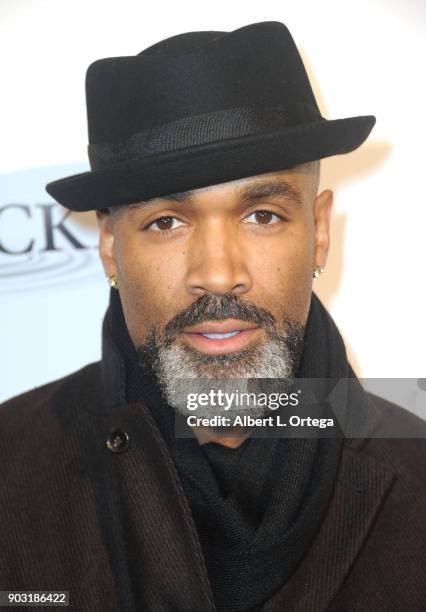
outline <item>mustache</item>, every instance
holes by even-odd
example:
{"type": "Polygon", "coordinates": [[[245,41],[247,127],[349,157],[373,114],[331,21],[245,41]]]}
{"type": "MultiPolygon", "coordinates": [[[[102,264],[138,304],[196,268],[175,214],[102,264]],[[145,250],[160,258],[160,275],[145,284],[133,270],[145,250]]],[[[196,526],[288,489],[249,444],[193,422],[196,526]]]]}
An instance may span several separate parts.
{"type": "MultiPolygon", "coordinates": [[[[171,348],[175,342],[176,336],[186,328],[206,321],[223,320],[229,318],[233,318],[253,323],[264,327],[270,342],[275,343],[275,348],[280,345],[290,355],[294,364],[299,362],[303,344],[304,326],[284,316],[280,320],[279,326],[274,315],[266,309],[242,300],[233,294],[218,296],[211,294],[204,294],[187,307],[180,311],[165,325],[157,325],[152,327],[143,343],[135,347],[138,358],[138,363],[144,374],[158,378],[161,367],[160,352],[164,355],[164,351],[171,348]],[[285,331],[279,331],[281,325],[285,327],[285,331]]],[[[240,351],[236,354],[216,355],[204,355],[186,346],[186,352],[191,354],[197,368],[205,364],[219,367],[230,366],[234,360],[238,363],[244,358],[249,366],[254,360],[257,349],[247,349],[240,351]]]]}
{"type": "Polygon", "coordinates": [[[212,294],[204,294],[195,300],[192,304],[175,315],[166,325],[164,329],[165,341],[168,343],[185,328],[191,326],[207,321],[221,320],[229,318],[234,318],[264,326],[269,329],[275,329],[276,320],[272,313],[265,309],[241,300],[235,294],[228,294],[221,296],[216,296],[212,294]]]}

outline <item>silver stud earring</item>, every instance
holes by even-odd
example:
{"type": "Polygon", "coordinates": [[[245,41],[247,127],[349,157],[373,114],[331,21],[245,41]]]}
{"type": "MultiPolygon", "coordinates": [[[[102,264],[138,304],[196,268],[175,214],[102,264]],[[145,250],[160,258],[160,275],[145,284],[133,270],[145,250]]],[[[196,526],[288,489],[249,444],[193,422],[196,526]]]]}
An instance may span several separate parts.
{"type": "Polygon", "coordinates": [[[324,269],[323,268],[319,266],[315,266],[314,269],[313,274],[313,278],[319,278],[319,277],[324,271],[324,269]]]}
{"type": "Polygon", "coordinates": [[[112,275],[106,278],[111,288],[117,289],[118,291],[118,284],[116,275],[112,275]]]}

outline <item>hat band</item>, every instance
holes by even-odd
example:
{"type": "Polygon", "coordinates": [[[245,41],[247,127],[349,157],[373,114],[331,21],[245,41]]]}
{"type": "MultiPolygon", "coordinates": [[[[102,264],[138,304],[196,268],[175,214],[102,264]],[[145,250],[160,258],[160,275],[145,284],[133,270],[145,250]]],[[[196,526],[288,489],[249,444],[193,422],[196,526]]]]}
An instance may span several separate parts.
{"type": "Polygon", "coordinates": [[[306,104],[299,104],[296,109],[277,107],[241,107],[209,112],[184,118],[136,133],[123,142],[115,143],[88,144],[88,155],[92,171],[100,170],[115,165],[119,163],[194,146],[207,144],[232,138],[236,138],[309,121],[317,121],[323,119],[316,109],[306,104]]]}

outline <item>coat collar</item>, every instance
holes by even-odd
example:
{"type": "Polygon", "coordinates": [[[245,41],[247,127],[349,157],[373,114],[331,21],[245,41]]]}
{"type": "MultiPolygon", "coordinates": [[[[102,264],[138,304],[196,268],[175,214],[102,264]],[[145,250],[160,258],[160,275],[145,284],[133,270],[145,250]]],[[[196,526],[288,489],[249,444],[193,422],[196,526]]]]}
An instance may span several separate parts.
{"type": "MultiPolygon", "coordinates": [[[[214,610],[213,598],[196,528],[174,465],[167,447],[147,407],[141,402],[128,405],[124,387],[116,384],[118,380],[125,381],[123,359],[109,336],[104,319],[103,340],[103,353],[100,376],[101,380],[103,411],[111,429],[129,430],[145,442],[135,452],[122,455],[122,476],[124,489],[131,480],[131,472],[126,473],[126,464],[132,462],[132,471],[138,465],[138,473],[142,474],[141,487],[149,480],[152,488],[158,483],[158,494],[146,496],[140,491],[147,504],[135,503],[132,512],[135,523],[142,533],[149,533],[153,541],[153,550],[162,550],[165,536],[174,544],[167,549],[168,563],[175,567],[182,567],[187,578],[187,584],[204,611],[214,610]],[[160,532],[155,525],[158,516],[162,516],[163,528],[160,532]]],[[[265,612],[279,612],[283,609],[299,612],[310,610],[326,609],[336,595],[360,550],[387,494],[395,481],[395,473],[366,452],[367,439],[345,439],[333,493],[324,519],[316,536],[303,559],[290,579],[261,609],[265,612]]],[[[161,577],[163,565],[152,560],[148,566],[154,584],[163,585],[164,595],[173,602],[175,585],[165,586],[161,577]]],[[[364,393],[358,400],[373,403],[364,393]]],[[[134,499],[130,490],[125,494],[134,499]]],[[[181,609],[176,601],[176,611],[181,609]]]]}
{"type": "MultiPolygon", "coordinates": [[[[303,559],[290,579],[262,608],[262,612],[280,612],[284,609],[294,612],[325,610],[336,596],[367,538],[371,527],[380,511],[384,500],[393,486],[396,476],[393,470],[372,456],[367,447],[370,442],[364,439],[345,439],[334,489],[325,517],[317,534],[303,559]]],[[[180,585],[191,590],[204,611],[214,611],[211,590],[196,529],[175,468],[166,445],[147,408],[139,402],[132,404],[116,404],[104,415],[102,427],[105,436],[108,430],[123,429],[142,440],[143,444],[133,448],[131,452],[111,457],[120,462],[120,495],[128,496],[132,504],[131,512],[138,532],[149,535],[151,550],[164,550],[164,539],[169,539],[166,556],[168,565],[181,568],[186,582],[180,585]],[[138,490],[134,491],[134,471],[141,475],[138,490]],[[155,495],[147,494],[148,483],[157,490],[155,495]],[[158,517],[162,517],[162,529],[158,530],[158,517]]],[[[164,584],[163,573],[164,558],[160,555],[150,560],[145,568],[154,584],[161,585],[165,599],[174,598],[176,585],[164,584]]],[[[100,363],[91,369],[87,383],[101,392],[101,378],[100,363]]],[[[101,404],[101,396],[90,400],[90,406],[101,404]]],[[[185,611],[177,601],[174,609],[185,611]]],[[[115,472],[108,479],[110,488],[115,472]]],[[[123,537],[117,532],[117,539],[123,537]]]]}
{"type": "Polygon", "coordinates": [[[348,439],[344,445],[334,491],[325,518],[317,535],[306,555],[291,578],[284,586],[263,608],[263,612],[278,612],[284,609],[293,612],[303,612],[327,609],[338,592],[363,545],[385,497],[392,487],[395,479],[395,472],[362,451],[364,445],[358,440],[354,446],[348,439]]]}

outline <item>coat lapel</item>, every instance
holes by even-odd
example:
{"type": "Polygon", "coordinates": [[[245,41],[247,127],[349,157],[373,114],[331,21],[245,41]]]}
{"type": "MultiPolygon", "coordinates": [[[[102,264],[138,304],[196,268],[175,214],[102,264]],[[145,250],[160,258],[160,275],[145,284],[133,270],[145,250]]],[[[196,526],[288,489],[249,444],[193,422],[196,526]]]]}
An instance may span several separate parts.
{"type": "Polygon", "coordinates": [[[160,612],[171,610],[178,612],[213,612],[215,608],[205,565],[192,516],[174,466],[164,442],[146,406],[140,402],[113,407],[108,415],[98,415],[88,435],[86,474],[94,492],[103,543],[108,555],[110,570],[116,581],[117,595],[121,609],[160,612]],[[112,452],[105,444],[112,432],[124,432],[129,436],[130,446],[123,452],[112,452]]]}
{"type": "Polygon", "coordinates": [[[137,609],[150,610],[204,611],[208,612],[214,610],[213,599],[205,565],[192,516],[174,465],[161,435],[156,427],[148,408],[141,403],[127,405],[123,412],[119,411],[111,421],[111,425],[131,432],[134,447],[123,456],[120,467],[121,493],[124,499],[128,500],[127,509],[131,521],[134,540],[132,547],[141,558],[135,565],[141,571],[136,580],[141,580],[145,586],[137,609]]]}
{"type": "Polygon", "coordinates": [[[292,576],[280,591],[262,608],[262,612],[276,612],[284,610],[294,612],[312,612],[326,609],[336,595],[360,550],[385,496],[392,486],[395,478],[395,474],[382,464],[367,455],[358,452],[359,447],[363,445],[361,440],[346,440],[344,446],[334,492],[324,520],[316,537],[304,558],[292,576]]]}
{"type": "MultiPolygon", "coordinates": [[[[135,549],[144,551],[141,578],[156,586],[152,593],[145,593],[143,600],[138,601],[140,609],[159,610],[169,609],[214,611],[212,595],[195,525],[172,459],[147,407],[141,403],[125,405],[121,356],[109,344],[110,339],[104,322],[103,378],[104,408],[109,415],[110,427],[127,428],[137,442],[132,451],[119,457],[119,479],[121,483],[121,499],[129,500],[126,512],[132,517],[135,549]],[[165,580],[164,571],[168,569],[171,578],[173,570],[178,573],[174,578],[165,580]],[[111,373],[118,378],[112,381],[111,373]]],[[[290,579],[262,608],[263,612],[304,612],[325,610],[339,591],[366,538],[385,496],[392,486],[395,476],[387,467],[360,451],[363,445],[363,439],[345,439],[334,490],[327,512],[315,539],[290,579]]],[[[135,575],[131,582],[139,581],[139,576],[135,575]]]]}

